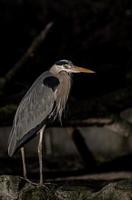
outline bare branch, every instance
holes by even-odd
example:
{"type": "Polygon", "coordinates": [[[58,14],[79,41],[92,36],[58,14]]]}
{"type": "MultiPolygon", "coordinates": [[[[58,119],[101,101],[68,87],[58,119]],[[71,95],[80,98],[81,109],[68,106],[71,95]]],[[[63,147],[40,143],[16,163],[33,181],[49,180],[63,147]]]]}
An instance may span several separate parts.
{"type": "Polygon", "coordinates": [[[51,22],[47,24],[45,28],[41,31],[39,35],[36,36],[32,42],[31,46],[30,46],[22,57],[14,66],[6,75],[4,79],[2,79],[3,81],[1,88],[1,89],[5,86],[6,82],[12,79],[12,78],[21,67],[26,63],[29,58],[34,56],[34,53],[36,50],[44,40],[46,37],[53,24],[52,22],[51,22]]]}
{"type": "Polygon", "coordinates": [[[83,127],[87,126],[85,127],[90,126],[95,126],[93,125],[100,126],[109,125],[113,123],[113,119],[111,118],[87,118],[89,119],[81,120],[74,120],[73,122],[73,120],[65,122],[64,122],[63,126],[70,126],[75,127],[79,126],[83,127]]]}
{"type": "Polygon", "coordinates": [[[14,76],[16,72],[17,71],[18,71],[28,59],[29,57],[33,57],[34,55],[35,50],[39,47],[42,42],[46,37],[53,24],[52,22],[51,22],[46,25],[46,26],[40,33],[33,41],[31,45],[27,50],[23,56],[15,65],[7,74],[5,78],[7,80],[11,79],[13,75],[14,76]]]}
{"type": "Polygon", "coordinates": [[[125,172],[121,171],[123,172],[111,172],[107,173],[95,174],[87,175],[75,176],[71,176],[63,178],[55,178],[55,181],[71,181],[80,180],[78,181],[85,180],[100,180],[109,181],[113,180],[111,181],[118,180],[132,178],[132,174],[131,172],[127,172],[123,171],[125,172]]]}
{"type": "MultiPolygon", "coordinates": [[[[98,117],[100,118],[88,118],[84,120],[77,120],[65,121],[62,123],[63,127],[71,127],[75,128],[80,127],[97,126],[101,126],[109,129],[110,130],[123,137],[129,137],[132,133],[132,124],[128,122],[124,119],[119,116],[115,115],[111,115],[111,117],[104,118],[98,117]]],[[[59,123],[55,123],[51,125],[54,127],[57,127],[61,125],[59,123]]]]}

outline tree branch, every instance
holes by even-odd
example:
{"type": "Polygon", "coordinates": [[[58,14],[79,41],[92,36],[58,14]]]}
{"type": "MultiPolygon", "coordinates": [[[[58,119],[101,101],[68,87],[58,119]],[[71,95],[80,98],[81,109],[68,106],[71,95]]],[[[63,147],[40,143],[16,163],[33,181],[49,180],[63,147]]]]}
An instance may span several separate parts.
{"type": "Polygon", "coordinates": [[[5,85],[7,81],[11,80],[12,78],[16,73],[27,61],[30,57],[33,57],[36,50],[44,40],[46,37],[53,24],[51,21],[50,23],[48,23],[44,29],[40,32],[40,34],[35,37],[31,44],[31,46],[30,46],[22,57],[14,66],[6,75],[5,77],[1,79],[1,83],[2,85],[0,87],[1,89],[4,88],[5,85]]]}

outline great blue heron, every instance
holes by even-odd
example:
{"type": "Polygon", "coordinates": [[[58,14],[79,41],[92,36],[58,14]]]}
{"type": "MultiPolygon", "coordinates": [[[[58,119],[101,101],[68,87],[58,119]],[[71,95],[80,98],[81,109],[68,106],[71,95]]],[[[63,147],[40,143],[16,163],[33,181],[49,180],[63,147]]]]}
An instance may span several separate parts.
{"type": "Polygon", "coordinates": [[[24,150],[24,144],[25,144],[39,133],[40,135],[38,146],[38,151],[40,171],[40,184],[44,183],[43,182],[42,165],[42,147],[43,133],[46,126],[50,119],[55,119],[58,115],[60,119],[66,104],[71,86],[71,78],[70,73],[78,73],[82,72],[87,73],[94,73],[94,71],[87,69],[75,66],[71,61],[67,60],[60,60],[53,65],[50,70],[45,72],[41,74],[33,84],[21,101],[16,112],[11,132],[9,136],[8,145],[8,152],[9,156],[13,156],[16,151],[21,148],[21,152],[23,165],[23,171],[25,179],[26,177],[26,168],[24,150]]]}

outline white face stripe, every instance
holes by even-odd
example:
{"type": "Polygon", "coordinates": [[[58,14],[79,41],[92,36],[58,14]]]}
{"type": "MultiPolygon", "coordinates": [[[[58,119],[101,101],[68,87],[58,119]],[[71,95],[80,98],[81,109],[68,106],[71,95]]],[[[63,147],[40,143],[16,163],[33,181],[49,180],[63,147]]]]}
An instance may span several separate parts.
{"type": "Polygon", "coordinates": [[[71,66],[67,64],[66,63],[66,67],[63,65],[56,65],[56,66],[58,73],[62,71],[64,71],[68,73],[81,73],[79,71],[75,71],[74,67],[73,69],[72,67],[73,66],[71,66]]]}
{"type": "Polygon", "coordinates": [[[67,66],[67,68],[63,65],[56,65],[55,63],[54,68],[55,66],[56,70],[58,73],[62,71],[69,72],[70,72],[71,67],[72,66],[66,64],[67,66]],[[68,67],[69,66],[69,69],[68,67]]]}
{"type": "Polygon", "coordinates": [[[65,67],[62,65],[55,65],[57,64],[54,65],[58,73],[61,71],[65,71],[65,67]]]}

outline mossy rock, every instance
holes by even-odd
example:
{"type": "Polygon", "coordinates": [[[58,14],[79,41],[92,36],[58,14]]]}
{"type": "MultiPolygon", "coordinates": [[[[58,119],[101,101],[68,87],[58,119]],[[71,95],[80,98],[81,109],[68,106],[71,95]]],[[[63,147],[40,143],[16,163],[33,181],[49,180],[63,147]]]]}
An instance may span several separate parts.
{"type": "Polygon", "coordinates": [[[66,184],[65,182],[60,185],[59,186],[56,182],[56,185],[52,184],[40,186],[41,185],[35,185],[17,176],[8,176],[4,175],[6,176],[0,176],[0,200],[131,200],[132,198],[132,180],[130,179],[114,182],[105,182],[102,184],[96,182],[98,181],[92,181],[90,185],[90,180],[88,181],[89,183],[84,186],[82,186],[80,181],[80,185],[81,186],[68,183],[66,184]],[[98,185],[98,187],[95,186],[98,185]]]}
{"type": "Polygon", "coordinates": [[[27,187],[22,190],[20,197],[21,200],[48,200],[48,191],[45,191],[45,187],[40,186],[34,187],[36,186],[27,185],[27,187]]]}

